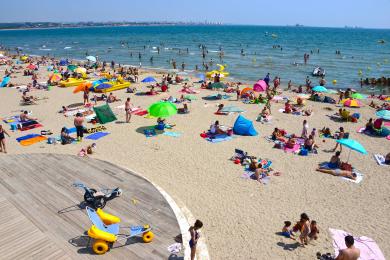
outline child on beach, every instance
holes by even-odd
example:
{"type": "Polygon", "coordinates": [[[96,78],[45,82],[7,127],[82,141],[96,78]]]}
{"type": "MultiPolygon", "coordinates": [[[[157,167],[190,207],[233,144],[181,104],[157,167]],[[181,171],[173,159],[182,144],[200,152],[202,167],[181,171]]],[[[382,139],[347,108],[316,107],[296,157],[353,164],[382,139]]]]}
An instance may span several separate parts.
{"type": "Polygon", "coordinates": [[[296,239],[293,236],[292,230],[290,229],[291,223],[290,221],[285,221],[284,223],[284,227],[282,229],[282,235],[286,237],[286,238],[290,238],[294,240],[296,239]]]}
{"type": "Polygon", "coordinates": [[[319,230],[317,226],[317,224],[315,220],[312,220],[310,226],[310,234],[309,232],[308,236],[310,239],[311,240],[317,240],[318,238],[319,230]]]}
{"type": "Polygon", "coordinates": [[[309,126],[306,120],[304,120],[303,123],[303,127],[301,135],[301,137],[306,139],[308,135],[309,126]]]}

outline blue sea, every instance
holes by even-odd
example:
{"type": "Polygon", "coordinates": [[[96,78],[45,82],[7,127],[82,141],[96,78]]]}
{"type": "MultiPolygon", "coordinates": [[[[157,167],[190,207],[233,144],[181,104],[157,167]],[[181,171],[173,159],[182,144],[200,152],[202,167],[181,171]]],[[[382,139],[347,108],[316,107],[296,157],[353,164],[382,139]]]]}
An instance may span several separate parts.
{"type": "MultiPolygon", "coordinates": [[[[326,70],[326,78],[330,87],[341,88],[353,87],[360,88],[360,78],[384,76],[390,78],[390,30],[378,29],[320,28],[304,27],[248,26],[145,26],[143,27],[113,27],[48,29],[0,31],[0,44],[10,48],[21,47],[26,54],[45,55],[49,54],[58,58],[69,58],[84,59],[86,55],[98,56],[100,60],[113,61],[118,63],[155,68],[172,69],[171,60],[175,59],[178,67],[184,62],[188,71],[194,70],[196,65],[202,70],[202,54],[201,45],[205,45],[208,51],[204,62],[214,61],[212,68],[216,68],[216,64],[227,64],[226,69],[234,79],[251,82],[264,77],[269,71],[272,77],[279,75],[284,83],[291,79],[295,84],[304,84],[306,76],[310,76],[314,67],[320,66],[326,70]],[[303,60],[304,53],[308,53],[310,57],[306,66],[303,60]],[[221,49],[225,53],[222,61],[218,55],[221,49]],[[386,41],[383,45],[377,41],[382,39],[386,41]],[[337,80],[337,84],[333,87],[332,80],[337,80]],[[336,50],[340,51],[341,55],[336,55],[336,50]]],[[[312,82],[316,83],[318,79],[312,77],[312,82]]]]}

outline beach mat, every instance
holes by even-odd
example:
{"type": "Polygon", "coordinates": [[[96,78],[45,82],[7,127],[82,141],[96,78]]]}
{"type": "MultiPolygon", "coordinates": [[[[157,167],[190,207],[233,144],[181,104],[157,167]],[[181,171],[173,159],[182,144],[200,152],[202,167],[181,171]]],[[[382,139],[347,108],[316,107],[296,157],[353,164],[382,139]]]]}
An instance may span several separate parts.
{"type": "Polygon", "coordinates": [[[29,135],[22,136],[18,138],[16,138],[16,141],[19,142],[30,139],[36,137],[41,136],[38,134],[27,134],[29,135]]]}
{"type": "Polygon", "coordinates": [[[222,134],[218,135],[217,135],[213,138],[207,137],[209,138],[205,138],[206,140],[212,143],[218,143],[226,141],[229,141],[233,139],[233,137],[231,136],[226,135],[222,134]]]}
{"type": "MultiPolygon", "coordinates": [[[[357,237],[354,236],[354,246],[360,250],[360,260],[385,260],[385,258],[379,247],[373,239],[365,236],[357,237]]],[[[342,230],[328,228],[333,239],[333,245],[336,258],[341,250],[347,248],[345,244],[345,237],[350,234],[342,230]]]]}
{"type": "Polygon", "coordinates": [[[176,138],[181,136],[181,133],[175,132],[165,132],[162,134],[166,136],[175,137],[176,138]]]}
{"type": "Polygon", "coordinates": [[[22,131],[26,131],[41,127],[44,125],[37,123],[39,124],[34,124],[26,126],[23,127],[18,130],[22,131]]]}
{"type": "Polygon", "coordinates": [[[29,146],[42,141],[47,140],[47,137],[41,136],[35,136],[37,137],[33,137],[25,140],[20,141],[20,144],[23,146],[29,146]]]}
{"type": "Polygon", "coordinates": [[[106,136],[110,134],[106,132],[98,132],[93,134],[92,134],[86,137],[85,139],[93,140],[97,140],[106,136]]]}
{"type": "Polygon", "coordinates": [[[374,157],[378,165],[383,166],[387,166],[389,165],[385,164],[385,157],[383,155],[379,154],[375,154],[374,157]]]}
{"type": "Polygon", "coordinates": [[[299,151],[300,147],[300,146],[299,144],[295,144],[293,148],[289,148],[285,147],[284,150],[286,152],[295,153],[299,151]]]}

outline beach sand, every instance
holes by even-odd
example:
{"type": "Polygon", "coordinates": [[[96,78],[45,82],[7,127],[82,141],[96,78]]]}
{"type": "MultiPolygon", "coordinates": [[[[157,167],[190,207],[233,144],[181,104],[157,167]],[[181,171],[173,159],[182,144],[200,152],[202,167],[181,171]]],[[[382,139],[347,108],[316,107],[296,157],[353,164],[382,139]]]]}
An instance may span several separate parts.
{"type": "MultiPolygon", "coordinates": [[[[326,115],[335,113],[338,108],[329,104],[306,102],[315,111],[312,117],[297,116],[278,112],[284,103],[272,103],[272,124],[253,123],[260,135],[256,137],[239,136],[230,141],[213,144],[202,139],[199,134],[208,129],[212,121],[219,120],[222,125],[232,126],[238,115],[216,116],[217,104],[234,105],[247,110],[243,115],[250,120],[255,120],[262,107],[258,105],[248,105],[235,101],[205,101],[200,97],[216,93],[208,90],[201,90],[197,100],[189,104],[190,114],[176,115],[166,120],[177,125],[172,131],[183,133],[177,138],[161,135],[147,139],[142,132],[143,127],[155,125],[156,120],[133,115],[130,124],[111,123],[106,125],[109,136],[96,141],[97,147],[93,157],[109,161],[138,172],[167,191],[179,205],[187,207],[195,217],[203,221],[202,236],[206,238],[211,259],[315,259],[316,252],[333,252],[332,241],[327,228],[343,229],[357,236],[369,236],[377,242],[385,256],[390,256],[390,223],[388,219],[390,215],[389,198],[390,168],[378,166],[373,158],[373,154],[385,154],[389,153],[390,141],[383,138],[369,137],[356,132],[369,118],[374,116],[375,110],[367,106],[359,109],[350,109],[360,113],[362,117],[358,123],[339,123],[330,120],[326,115]],[[349,162],[365,176],[359,185],[339,178],[314,171],[318,164],[328,160],[334,153],[326,152],[335,146],[335,140],[315,138],[320,147],[318,154],[305,157],[283,152],[265,140],[264,136],[270,136],[275,126],[300,135],[304,118],[308,120],[310,128],[330,127],[334,131],[341,126],[365,147],[369,154],[365,155],[352,151],[349,162]],[[273,176],[267,185],[241,178],[244,169],[229,160],[235,148],[239,148],[255,156],[272,159],[274,170],[282,172],[281,176],[273,176]],[[293,240],[281,237],[277,233],[281,231],[284,221],[289,220],[294,224],[302,212],[306,212],[310,218],[317,221],[320,230],[319,239],[302,248],[293,240]],[[324,107],[331,107],[334,111],[326,111],[324,107]]],[[[67,118],[58,113],[62,106],[82,102],[82,93],[72,94],[72,88],[55,87],[50,91],[33,90],[32,95],[49,98],[39,101],[39,105],[23,107],[18,105],[22,94],[15,89],[0,89],[0,117],[19,115],[21,109],[33,110],[32,116],[37,117],[44,127],[25,132],[10,132],[11,138],[6,138],[9,154],[26,153],[61,153],[75,155],[83,147],[93,142],[88,140],[72,145],[50,145],[43,142],[27,147],[18,144],[14,138],[30,133],[38,133],[44,129],[49,129],[59,136],[62,126],[73,127],[73,118],[67,118]]],[[[120,121],[125,121],[125,112],[114,107],[124,104],[126,97],[131,97],[132,103],[145,109],[152,103],[170,95],[179,97],[180,86],[171,86],[170,93],[153,96],[139,96],[128,94],[123,90],[114,92],[123,101],[110,105],[120,121]]],[[[31,81],[31,77],[19,76],[11,81],[22,85],[31,81]]],[[[39,81],[46,81],[48,72],[41,68],[39,81]]],[[[151,75],[160,79],[161,75],[144,71],[140,78],[151,75]]],[[[132,84],[139,90],[146,90],[145,84],[132,84]]],[[[345,147],[341,157],[346,161],[349,150],[345,147]]],[[[285,95],[294,96],[291,92],[285,95]]]]}

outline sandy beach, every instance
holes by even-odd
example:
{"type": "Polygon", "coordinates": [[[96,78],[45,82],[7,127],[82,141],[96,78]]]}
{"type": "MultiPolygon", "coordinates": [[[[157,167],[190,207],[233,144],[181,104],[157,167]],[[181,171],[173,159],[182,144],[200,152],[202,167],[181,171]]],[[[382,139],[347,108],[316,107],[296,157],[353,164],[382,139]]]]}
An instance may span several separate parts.
{"type": "MultiPolygon", "coordinates": [[[[178,138],[162,135],[146,138],[142,129],[156,124],[156,119],[133,115],[129,124],[122,123],[125,119],[125,110],[116,108],[124,103],[129,96],[133,105],[146,109],[153,103],[169,96],[179,97],[183,85],[170,85],[170,92],[152,96],[140,96],[126,93],[122,90],[113,93],[123,101],[110,104],[113,112],[117,114],[118,121],[106,125],[108,136],[97,141],[84,140],[80,143],[67,145],[40,143],[26,147],[19,145],[15,139],[28,133],[38,133],[42,130],[50,130],[58,136],[62,127],[73,127],[73,117],[66,117],[57,112],[64,106],[82,102],[82,93],[72,94],[72,88],[53,87],[51,91],[35,90],[29,93],[44,100],[37,101],[38,105],[20,106],[21,92],[15,88],[0,88],[0,117],[19,115],[21,110],[32,110],[32,116],[38,118],[43,127],[25,132],[12,132],[5,123],[1,123],[11,136],[6,141],[9,154],[38,153],[77,154],[81,148],[96,142],[97,147],[92,157],[105,160],[138,172],[167,191],[180,206],[188,208],[194,217],[203,221],[204,225],[201,234],[205,238],[212,259],[315,259],[317,252],[334,254],[329,228],[341,229],[358,236],[367,236],[375,240],[385,256],[390,256],[390,221],[390,200],[389,196],[390,166],[379,166],[372,155],[389,153],[390,141],[385,138],[370,137],[356,132],[371,118],[375,118],[375,109],[368,106],[370,99],[363,100],[364,108],[347,108],[362,115],[357,123],[332,121],[328,116],[340,109],[334,105],[307,101],[306,107],[312,107],[314,114],[309,117],[281,113],[277,110],[284,108],[284,102],[272,102],[272,122],[266,125],[255,121],[264,105],[248,104],[236,100],[235,92],[228,100],[206,101],[201,98],[217,92],[198,88],[200,84],[195,84],[195,89],[200,90],[200,94],[194,94],[198,99],[188,103],[190,113],[171,117],[166,120],[176,125],[172,131],[182,134],[178,138]],[[358,184],[315,171],[319,163],[327,162],[334,153],[328,151],[335,147],[335,140],[316,137],[316,141],[320,147],[317,154],[301,156],[276,149],[264,137],[269,136],[275,127],[300,135],[305,118],[311,128],[321,129],[326,126],[334,132],[342,125],[350,134],[350,138],[359,141],[367,150],[368,156],[352,151],[349,162],[364,175],[363,180],[358,184]],[[213,114],[220,103],[236,106],[246,111],[241,114],[252,121],[259,135],[254,137],[236,136],[230,141],[212,144],[199,136],[207,130],[216,119],[223,125],[233,126],[238,114],[223,116],[213,114]],[[280,176],[271,175],[269,183],[265,185],[256,181],[242,178],[245,168],[230,161],[236,147],[254,156],[271,160],[273,170],[281,172],[280,176]],[[295,224],[302,212],[306,212],[312,220],[316,220],[320,230],[319,239],[304,247],[297,245],[296,241],[278,235],[287,219],[295,224]]],[[[11,81],[14,85],[26,85],[32,79],[15,72],[11,81]]],[[[161,80],[163,74],[142,70],[139,79],[151,76],[161,80]]],[[[39,71],[39,82],[47,81],[49,73],[43,65],[39,71]]],[[[139,91],[146,91],[146,83],[136,83],[131,85],[139,91]]],[[[349,149],[344,147],[341,156],[342,161],[347,160],[349,149]]],[[[281,95],[294,99],[296,94],[284,91],[281,95]]],[[[0,66],[0,76],[4,74],[5,66],[0,66]]],[[[286,82],[282,82],[282,89],[286,89],[286,82]]],[[[189,82],[198,81],[190,77],[189,82]]]]}

